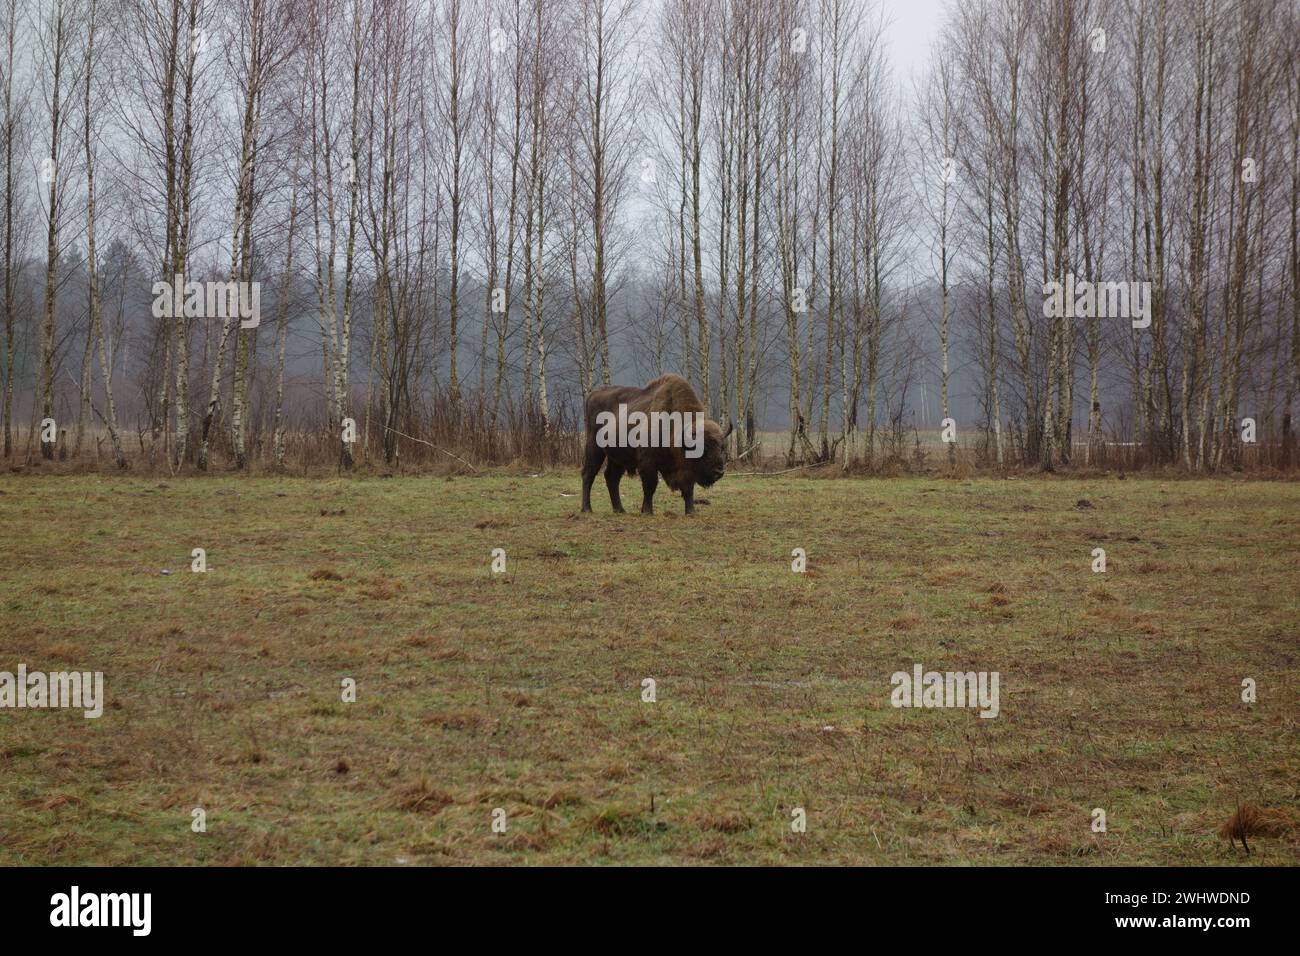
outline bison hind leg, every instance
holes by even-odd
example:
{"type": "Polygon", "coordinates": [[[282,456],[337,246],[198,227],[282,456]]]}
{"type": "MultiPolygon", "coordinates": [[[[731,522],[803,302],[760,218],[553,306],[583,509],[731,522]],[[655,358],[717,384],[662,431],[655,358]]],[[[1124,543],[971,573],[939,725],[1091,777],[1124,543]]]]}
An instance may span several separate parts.
{"type": "Polygon", "coordinates": [[[599,447],[592,436],[589,436],[585,448],[582,475],[582,512],[592,512],[590,496],[593,483],[606,457],[605,450],[599,447]]]}

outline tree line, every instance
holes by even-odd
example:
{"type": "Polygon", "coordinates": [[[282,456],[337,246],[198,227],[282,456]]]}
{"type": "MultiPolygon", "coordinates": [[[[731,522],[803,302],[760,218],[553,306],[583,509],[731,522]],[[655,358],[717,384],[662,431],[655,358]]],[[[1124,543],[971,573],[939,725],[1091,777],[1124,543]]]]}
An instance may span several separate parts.
{"type": "Polygon", "coordinates": [[[677,370],[692,380],[714,417],[736,423],[732,453],[869,468],[901,452],[906,431],[938,424],[918,417],[918,391],[928,384],[959,446],[998,468],[1123,461],[1204,470],[1243,465],[1251,442],[1289,468],[1300,360],[1300,72],[1295,65],[1300,13],[1283,0],[952,0],[922,70],[895,60],[886,5],[841,0],[0,0],[0,160],[3,164],[3,455],[79,458],[94,444],[122,467],[134,456],[175,469],[285,461],[306,435],[343,468],[363,454],[392,462],[426,444],[474,449],[486,459],[517,457],[571,437],[586,392],[634,375],[677,370]],[[155,308],[157,284],[260,288],[260,321],[155,308]]]}

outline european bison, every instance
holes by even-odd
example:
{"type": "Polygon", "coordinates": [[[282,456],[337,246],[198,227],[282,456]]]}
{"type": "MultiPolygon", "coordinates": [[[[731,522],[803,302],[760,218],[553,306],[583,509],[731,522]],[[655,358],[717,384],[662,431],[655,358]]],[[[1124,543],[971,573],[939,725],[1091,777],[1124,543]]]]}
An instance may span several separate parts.
{"type": "Polygon", "coordinates": [[[585,403],[586,440],[582,476],[582,512],[591,512],[590,491],[603,462],[613,511],[623,513],[618,484],[625,473],[639,474],[643,490],[642,514],[653,514],[652,500],[661,474],[671,490],[682,492],[686,515],[694,514],[694,486],[709,487],[723,477],[726,458],[723,444],[732,427],[725,431],[715,422],[704,419],[704,409],[690,384],[679,375],[664,374],[644,387],[614,386],[592,390],[585,403]],[[638,433],[636,422],[647,423],[638,433]],[[614,424],[621,421],[627,428],[614,424]]]}

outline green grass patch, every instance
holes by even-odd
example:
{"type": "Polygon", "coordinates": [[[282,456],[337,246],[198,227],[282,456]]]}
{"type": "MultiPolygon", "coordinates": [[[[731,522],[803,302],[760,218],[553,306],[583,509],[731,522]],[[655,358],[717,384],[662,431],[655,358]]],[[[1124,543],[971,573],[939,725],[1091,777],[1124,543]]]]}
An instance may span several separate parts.
{"type": "MultiPolygon", "coordinates": [[[[0,864],[435,864],[439,863],[1296,864],[1300,833],[1252,839],[1250,860],[1215,834],[1240,801],[1278,809],[1296,807],[1300,600],[1300,486],[1287,482],[1024,479],[1015,480],[732,478],[711,489],[694,519],[662,488],[656,516],[612,515],[599,480],[593,515],[578,515],[577,475],[448,479],[0,478],[0,670],[102,670],[108,703],[98,721],[70,711],[0,709],[0,864]],[[891,708],[891,675],[921,662],[927,670],[998,670],[1002,714],[891,708]],[[191,549],[205,548],[209,573],[190,573],[191,549]],[[1106,548],[1108,573],[1091,573],[1092,548],[1106,548]],[[808,552],[807,574],[791,573],[792,549],[808,552]],[[1091,811],[1106,809],[1108,832],[1091,832],[1091,811]],[[1258,703],[1240,701],[1245,677],[1257,681],[1258,703]],[[491,573],[492,549],[506,549],[506,573],[491,573]],[[790,832],[794,808],[806,810],[807,832],[790,832]],[[193,809],[206,810],[207,833],[191,832],[193,809]],[[343,680],[356,681],[356,703],[341,701],[343,680]],[[644,679],[654,679],[657,702],[642,702],[644,679]],[[506,811],[506,832],[492,832],[495,809],[506,811]]],[[[635,513],[640,487],[627,480],[624,503],[635,513]]]]}

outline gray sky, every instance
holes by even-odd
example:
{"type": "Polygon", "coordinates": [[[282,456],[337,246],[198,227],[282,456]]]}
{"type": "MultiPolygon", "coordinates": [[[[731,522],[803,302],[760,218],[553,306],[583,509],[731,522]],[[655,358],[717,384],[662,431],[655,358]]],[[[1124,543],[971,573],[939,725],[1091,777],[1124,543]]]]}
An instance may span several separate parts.
{"type": "Polygon", "coordinates": [[[881,0],[888,27],[886,31],[889,48],[889,59],[899,82],[909,85],[914,73],[922,69],[928,61],[931,49],[941,24],[946,0],[881,0]]]}

